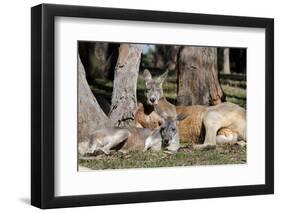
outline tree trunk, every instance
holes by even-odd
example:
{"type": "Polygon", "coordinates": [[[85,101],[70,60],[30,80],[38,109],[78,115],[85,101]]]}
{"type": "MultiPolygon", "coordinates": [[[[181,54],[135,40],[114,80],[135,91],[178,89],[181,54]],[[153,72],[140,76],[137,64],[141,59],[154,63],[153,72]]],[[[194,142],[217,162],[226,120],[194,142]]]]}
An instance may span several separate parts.
{"type": "Polygon", "coordinates": [[[224,48],[223,53],[223,73],[228,74],[232,73],[230,71],[230,59],[229,55],[230,51],[229,48],[224,48]]]}
{"type": "Polygon", "coordinates": [[[164,60],[165,62],[163,51],[164,53],[164,45],[156,45],[155,48],[155,61],[154,66],[159,69],[165,69],[165,64],[164,60]]]}
{"type": "Polygon", "coordinates": [[[218,79],[217,62],[217,48],[190,47],[182,47],[179,53],[178,64],[178,75],[177,88],[178,92],[177,101],[177,105],[215,105],[221,102],[221,98],[223,95],[218,79]]]}
{"type": "Polygon", "coordinates": [[[100,107],[90,88],[86,79],[84,67],[83,66],[79,56],[78,57],[78,136],[79,142],[83,142],[83,141],[88,139],[89,137],[96,129],[104,127],[109,125],[109,120],[108,118],[100,107]]]}
{"type": "Polygon", "coordinates": [[[109,114],[111,121],[114,126],[129,126],[133,123],[134,117],[134,113],[136,109],[137,105],[136,89],[139,69],[142,49],[140,45],[130,44],[121,44],[119,48],[119,54],[115,70],[113,89],[111,109],[109,114]]]}
{"type": "Polygon", "coordinates": [[[180,47],[181,46],[171,45],[156,45],[155,52],[155,67],[161,69],[175,70],[177,62],[177,57],[180,47]]]}
{"type": "Polygon", "coordinates": [[[91,84],[95,83],[95,79],[100,77],[108,79],[113,80],[114,72],[114,68],[116,64],[118,53],[118,45],[113,43],[108,43],[98,42],[94,43],[90,42],[79,42],[79,52],[81,59],[83,65],[86,72],[86,77],[88,82],[91,84]]]}
{"type": "Polygon", "coordinates": [[[166,69],[171,70],[176,70],[177,60],[178,53],[180,49],[180,46],[169,46],[167,53],[167,57],[166,60],[167,60],[166,65],[166,69]]]}
{"type": "Polygon", "coordinates": [[[105,77],[105,70],[107,58],[107,55],[109,43],[97,42],[95,43],[90,43],[90,48],[89,46],[90,52],[89,50],[90,69],[91,75],[97,77],[105,77]]]}

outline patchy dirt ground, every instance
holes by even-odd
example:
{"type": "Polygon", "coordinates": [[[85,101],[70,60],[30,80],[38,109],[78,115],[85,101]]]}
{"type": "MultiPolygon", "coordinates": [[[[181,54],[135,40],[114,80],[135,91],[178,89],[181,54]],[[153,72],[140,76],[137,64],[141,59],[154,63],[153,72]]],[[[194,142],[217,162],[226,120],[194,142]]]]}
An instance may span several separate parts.
{"type": "Polygon", "coordinates": [[[246,164],[246,147],[242,148],[237,145],[218,145],[216,150],[209,150],[205,151],[193,150],[191,146],[185,145],[178,152],[173,154],[168,152],[163,151],[157,152],[132,152],[125,154],[115,152],[108,156],[104,155],[85,157],[81,157],[79,160],[79,166],[80,166],[96,170],[99,169],[114,169],[137,168],[142,168],[165,167],[181,166],[204,165],[211,165],[234,164],[246,164]]]}

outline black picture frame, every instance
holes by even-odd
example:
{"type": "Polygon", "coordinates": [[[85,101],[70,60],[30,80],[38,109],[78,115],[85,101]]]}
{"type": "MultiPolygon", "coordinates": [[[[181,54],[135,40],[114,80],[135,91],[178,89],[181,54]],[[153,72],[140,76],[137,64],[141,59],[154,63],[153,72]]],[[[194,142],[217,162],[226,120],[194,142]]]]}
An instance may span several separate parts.
{"type": "Polygon", "coordinates": [[[274,193],[274,19],[262,18],[199,14],[157,11],[118,9],[95,7],[58,5],[48,4],[42,4],[31,8],[31,124],[31,204],[43,209],[50,208],[70,207],[113,204],[165,201],[175,200],[237,196],[268,194],[274,193]],[[122,193],[64,196],[56,197],[54,194],[55,184],[54,180],[55,176],[54,166],[55,118],[54,55],[54,21],[57,16],[69,17],[92,18],[140,21],[208,25],[245,27],[254,28],[264,28],[266,33],[265,64],[266,79],[265,77],[266,108],[265,112],[266,116],[265,157],[265,184],[257,185],[215,187],[211,188],[187,189],[122,193]]]}

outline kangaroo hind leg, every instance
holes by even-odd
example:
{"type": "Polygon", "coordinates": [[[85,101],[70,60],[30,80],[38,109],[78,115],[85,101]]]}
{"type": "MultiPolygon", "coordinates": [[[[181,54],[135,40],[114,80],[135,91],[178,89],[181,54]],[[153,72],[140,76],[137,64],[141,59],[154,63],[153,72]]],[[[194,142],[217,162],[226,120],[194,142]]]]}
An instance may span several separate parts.
{"type": "Polygon", "coordinates": [[[204,143],[202,144],[194,145],[195,150],[196,149],[203,150],[214,149],[216,148],[216,144],[217,138],[216,139],[217,133],[217,132],[221,127],[222,126],[220,116],[219,114],[213,111],[212,112],[208,112],[205,116],[203,120],[203,123],[205,127],[206,132],[205,137],[204,143]]]}

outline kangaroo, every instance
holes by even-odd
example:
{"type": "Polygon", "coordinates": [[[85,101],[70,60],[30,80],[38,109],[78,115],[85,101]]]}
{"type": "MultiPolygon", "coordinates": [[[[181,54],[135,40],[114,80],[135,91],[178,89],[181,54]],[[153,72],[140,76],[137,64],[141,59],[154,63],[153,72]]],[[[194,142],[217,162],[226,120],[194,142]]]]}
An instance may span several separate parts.
{"type": "Polygon", "coordinates": [[[234,144],[236,143],[241,146],[245,146],[246,136],[246,110],[238,105],[231,103],[226,102],[213,106],[202,106],[198,105],[190,106],[177,106],[177,112],[184,115],[189,118],[179,122],[179,130],[180,140],[184,142],[190,142],[194,143],[194,149],[208,149],[215,148],[217,143],[227,143],[234,144]]]}
{"type": "Polygon", "coordinates": [[[172,151],[177,151],[179,147],[179,138],[178,134],[177,121],[183,120],[185,117],[184,115],[180,115],[175,118],[171,117],[166,117],[162,120],[166,121],[162,124],[160,129],[156,129],[154,130],[146,128],[139,128],[133,127],[129,129],[125,128],[116,127],[106,128],[100,129],[94,132],[91,138],[86,151],[86,154],[99,154],[100,152],[105,153],[107,156],[113,148],[114,149],[124,153],[137,150],[142,151],[152,150],[153,151],[159,151],[162,149],[172,151]]]}
{"type": "Polygon", "coordinates": [[[143,74],[146,84],[146,90],[145,95],[147,99],[147,102],[140,106],[135,113],[135,123],[137,127],[156,129],[160,128],[161,124],[163,121],[162,117],[157,112],[157,107],[168,116],[174,117],[178,114],[184,114],[187,118],[178,123],[179,131],[179,137],[181,142],[190,142],[194,144],[194,148],[199,149],[204,149],[215,148],[217,143],[234,143],[238,142],[239,145],[244,146],[246,138],[246,110],[236,104],[230,103],[224,103],[214,106],[202,106],[198,105],[192,106],[178,106],[176,107],[168,102],[165,98],[163,93],[162,84],[166,78],[168,73],[166,72],[157,78],[153,79],[149,71],[145,70],[143,74]]]}
{"type": "Polygon", "coordinates": [[[140,105],[136,111],[135,116],[135,125],[140,128],[146,128],[155,129],[159,128],[164,121],[162,117],[155,111],[155,107],[156,107],[165,113],[165,117],[171,117],[175,119],[177,116],[177,114],[175,106],[167,101],[165,97],[163,92],[162,85],[168,75],[168,71],[156,78],[152,78],[152,76],[148,69],[144,69],[143,75],[145,82],[146,89],[145,90],[146,103],[140,105]]]}
{"type": "Polygon", "coordinates": [[[166,150],[176,152],[180,147],[178,131],[177,122],[182,120],[186,117],[183,115],[178,115],[176,118],[172,117],[164,117],[163,120],[164,121],[160,127],[160,128],[154,130],[146,128],[130,128],[130,134],[126,142],[120,151],[126,153],[130,151],[141,150],[145,151],[149,150],[154,151],[166,150]]]}
{"type": "Polygon", "coordinates": [[[144,151],[149,150],[147,149],[156,150],[161,150],[161,148],[171,151],[176,151],[180,148],[179,137],[178,131],[177,122],[182,120],[186,117],[182,114],[180,114],[176,116],[176,118],[169,116],[168,117],[164,117],[165,122],[161,125],[159,129],[157,129],[145,140],[145,144],[144,151]]]}

